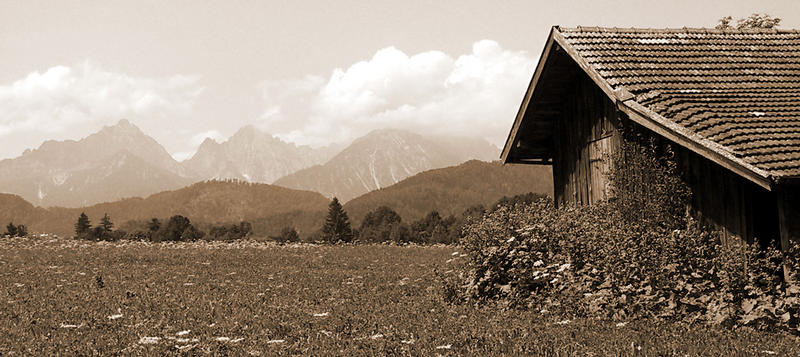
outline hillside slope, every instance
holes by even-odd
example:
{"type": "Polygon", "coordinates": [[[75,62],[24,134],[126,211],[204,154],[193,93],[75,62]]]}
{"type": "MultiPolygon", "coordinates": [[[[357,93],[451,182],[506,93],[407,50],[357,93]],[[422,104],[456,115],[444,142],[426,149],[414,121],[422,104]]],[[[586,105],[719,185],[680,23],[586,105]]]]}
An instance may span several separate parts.
{"type": "Polygon", "coordinates": [[[325,164],[313,166],[277,180],[275,185],[318,192],[329,197],[337,197],[344,202],[368,192],[392,185],[408,177],[423,171],[458,164],[473,158],[496,157],[497,149],[485,141],[468,139],[454,138],[439,140],[400,130],[384,129],[373,131],[355,141],[325,164]]]}
{"type": "Polygon", "coordinates": [[[422,218],[432,210],[437,210],[442,216],[460,214],[469,207],[480,204],[487,206],[494,203],[504,196],[510,196],[530,192],[552,195],[552,174],[549,166],[526,165],[502,165],[498,162],[489,163],[473,160],[457,166],[425,171],[388,187],[373,191],[347,202],[344,207],[353,223],[357,226],[368,212],[381,205],[386,205],[398,212],[404,221],[409,222],[422,218]]]}
{"type": "Polygon", "coordinates": [[[119,227],[128,221],[145,221],[155,217],[161,219],[177,214],[184,215],[197,224],[229,223],[247,220],[254,224],[255,233],[263,235],[278,233],[283,226],[293,226],[303,233],[309,233],[307,227],[319,228],[323,220],[329,200],[318,193],[294,190],[266,184],[260,184],[211,181],[197,183],[179,190],[162,192],[145,198],[132,198],[80,208],[43,208],[35,207],[16,195],[0,195],[0,222],[10,222],[26,224],[30,231],[48,232],[70,237],[73,231],[73,226],[79,214],[84,211],[95,224],[106,212],[119,227]]]}

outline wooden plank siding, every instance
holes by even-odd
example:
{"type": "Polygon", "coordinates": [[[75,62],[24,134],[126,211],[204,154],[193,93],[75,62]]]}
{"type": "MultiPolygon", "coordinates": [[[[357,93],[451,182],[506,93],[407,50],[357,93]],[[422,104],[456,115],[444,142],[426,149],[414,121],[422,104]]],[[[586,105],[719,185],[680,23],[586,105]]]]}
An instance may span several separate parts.
{"type": "Polygon", "coordinates": [[[609,193],[608,173],[610,169],[613,152],[619,148],[620,144],[618,112],[614,104],[603,91],[598,88],[586,74],[580,76],[573,82],[562,104],[561,118],[555,122],[553,171],[554,183],[554,196],[557,207],[567,204],[591,204],[604,199],[609,193]]]}
{"type": "Polygon", "coordinates": [[[727,243],[734,239],[741,239],[749,243],[758,242],[763,245],[778,237],[776,194],[766,190],[756,184],[693,152],[680,146],[673,145],[682,170],[682,177],[692,191],[691,210],[694,216],[706,224],[718,229],[722,234],[722,242],[727,243]]]}
{"type": "Polygon", "coordinates": [[[800,184],[788,184],[777,187],[777,199],[778,217],[780,229],[780,239],[781,245],[785,247],[789,241],[800,242],[800,206],[797,205],[800,200],[800,184]]]}

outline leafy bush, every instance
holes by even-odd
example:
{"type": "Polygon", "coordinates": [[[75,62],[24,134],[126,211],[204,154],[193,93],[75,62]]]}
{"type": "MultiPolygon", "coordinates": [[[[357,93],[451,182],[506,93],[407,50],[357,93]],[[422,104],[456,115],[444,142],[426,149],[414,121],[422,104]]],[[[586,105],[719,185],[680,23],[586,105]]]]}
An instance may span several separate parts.
{"type": "Polygon", "coordinates": [[[249,222],[243,221],[238,224],[234,224],[227,226],[213,226],[209,231],[207,239],[211,240],[232,241],[242,239],[248,236],[252,231],[252,226],[249,222]]]}
{"type": "Polygon", "coordinates": [[[185,239],[190,240],[197,239],[202,236],[191,224],[189,219],[180,215],[175,215],[170,218],[166,225],[162,225],[157,232],[153,234],[152,239],[157,242],[164,241],[180,241],[185,239]]]}
{"type": "Polygon", "coordinates": [[[300,241],[299,235],[295,228],[287,226],[283,228],[279,236],[270,237],[275,241],[282,244],[285,243],[294,243],[300,241]]]}
{"type": "Polygon", "coordinates": [[[461,242],[469,261],[461,275],[465,297],[476,301],[499,300],[511,307],[527,308],[564,317],[596,317],[616,319],[655,317],[693,322],[699,321],[730,326],[746,325],[763,328],[778,328],[797,331],[800,308],[800,286],[782,282],[783,263],[792,271],[797,271],[796,247],[785,257],[774,247],[750,247],[743,244],[720,245],[718,234],[704,230],[685,211],[689,191],[677,177],[677,167],[670,162],[671,151],[652,142],[635,142],[623,145],[624,157],[615,163],[612,183],[616,198],[596,205],[555,209],[550,199],[540,199],[534,202],[501,205],[478,220],[471,220],[464,228],[461,242]]]}

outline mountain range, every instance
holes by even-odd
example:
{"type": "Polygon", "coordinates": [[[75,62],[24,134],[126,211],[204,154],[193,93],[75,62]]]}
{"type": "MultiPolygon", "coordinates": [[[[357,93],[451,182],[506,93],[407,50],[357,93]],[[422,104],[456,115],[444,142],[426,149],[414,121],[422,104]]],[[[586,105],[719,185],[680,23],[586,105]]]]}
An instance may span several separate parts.
{"type": "Polygon", "coordinates": [[[194,182],[193,175],[182,165],[173,159],[161,145],[127,120],[122,120],[113,126],[107,126],[82,140],[46,141],[38,149],[25,151],[19,158],[0,160],[0,192],[13,193],[38,206],[61,206],[76,207],[128,197],[141,196],[185,186],[194,182]]]}
{"type": "Polygon", "coordinates": [[[399,130],[383,129],[374,131],[358,139],[323,165],[317,165],[301,170],[275,181],[276,185],[297,189],[319,192],[329,197],[335,197],[344,202],[368,192],[392,185],[408,177],[427,170],[455,165],[471,159],[492,160],[498,156],[499,150],[485,141],[466,138],[432,138],[399,130]]]}
{"type": "Polygon", "coordinates": [[[233,178],[251,182],[271,183],[279,178],[311,166],[324,163],[330,159],[341,147],[337,145],[314,149],[308,146],[298,146],[284,142],[279,139],[261,131],[252,126],[245,126],[239,130],[226,141],[219,143],[209,137],[200,145],[195,155],[183,163],[185,167],[193,172],[201,178],[210,179],[220,179],[233,178]]]}
{"type": "Polygon", "coordinates": [[[252,126],[243,127],[223,143],[208,138],[201,144],[194,156],[183,162],[178,162],[156,141],[127,120],[120,120],[116,125],[108,126],[80,140],[46,141],[37,149],[27,150],[19,157],[0,161],[0,192],[15,194],[37,206],[81,207],[132,197],[144,197],[159,192],[181,188],[196,182],[212,179],[235,179],[249,182],[272,183],[289,188],[316,191],[328,197],[336,196],[345,201],[375,189],[385,187],[422,171],[458,164],[470,159],[493,160],[500,150],[482,139],[460,138],[433,138],[398,130],[377,130],[353,141],[349,146],[337,145],[315,148],[287,143],[252,126]]]}

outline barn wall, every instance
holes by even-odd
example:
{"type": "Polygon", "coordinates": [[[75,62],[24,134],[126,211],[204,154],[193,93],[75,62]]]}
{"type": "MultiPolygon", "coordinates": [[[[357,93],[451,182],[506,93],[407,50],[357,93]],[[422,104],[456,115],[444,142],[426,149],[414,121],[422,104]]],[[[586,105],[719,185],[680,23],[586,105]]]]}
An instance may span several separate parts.
{"type": "Polygon", "coordinates": [[[800,242],[800,184],[787,184],[783,185],[779,185],[776,190],[781,242],[783,246],[789,241],[800,242]]]}
{"type": "Polygon", "coordinates": [[[757,242],[764,244],[778,238],[778,208],[775,194],[705,158],[680,146],[675,145],[675,149],[682,168],[684,179],[693,192],[691,207],[695,217],[721,231],[723,235],[723,243],[734,239],[742,239],[749,243],[757,242]]]}
{"type": "Polygon", "coordinates": [[[567,204],[589,204],[594,203],[606,197],[609,189],[607,176],[610,169],[612,154],[620,145],[619,121],[618,112],[614,103],[583,73],[579,79],[573,82],[563,103],[560,120],[556,121],[554,133],[554,158],[553,162],[554,194],[556,205],[561,206],[567,204]]]}

